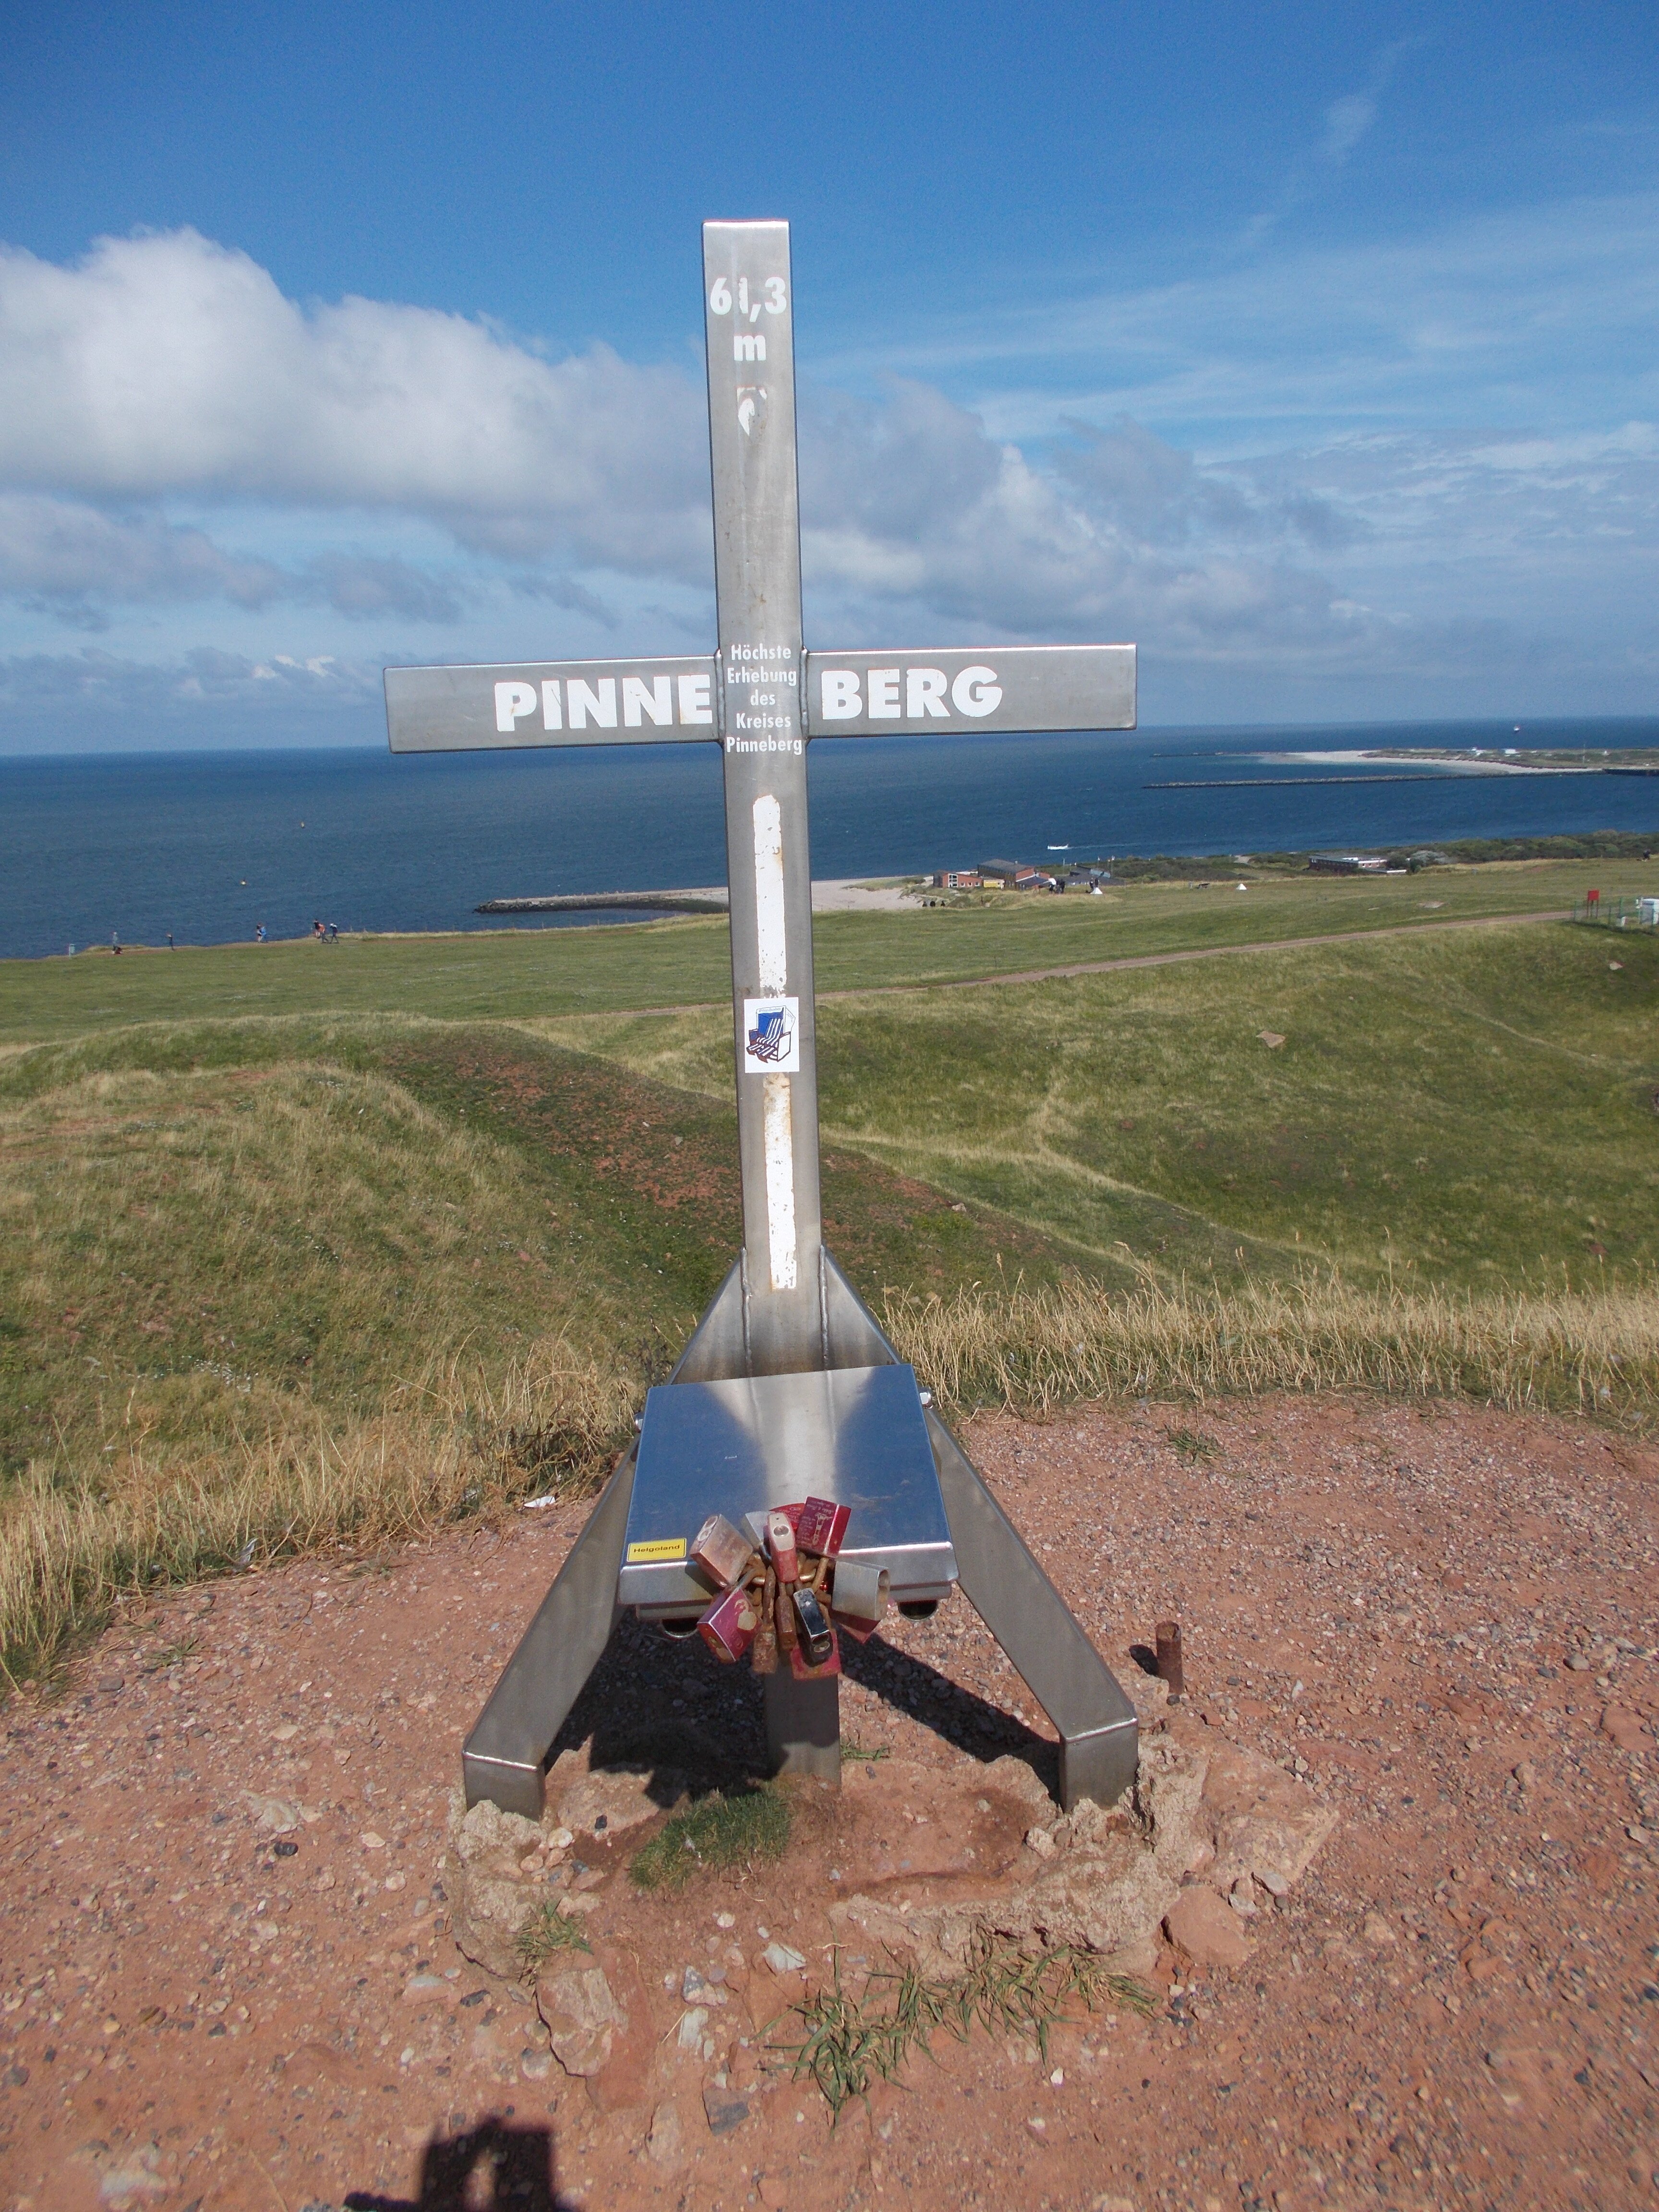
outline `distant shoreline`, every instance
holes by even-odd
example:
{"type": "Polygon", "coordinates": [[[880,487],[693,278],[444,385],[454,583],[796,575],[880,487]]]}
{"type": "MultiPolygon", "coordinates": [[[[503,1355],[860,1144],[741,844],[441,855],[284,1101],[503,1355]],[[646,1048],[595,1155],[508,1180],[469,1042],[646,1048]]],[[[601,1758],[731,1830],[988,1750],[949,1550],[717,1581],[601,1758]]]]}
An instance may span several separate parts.
{"type": "Polygon", "coordinates": [[[1303,750],[1262,755],[1261,758],[1343,767],[1378,763],[1403,763],[1414,769],[1431,767],[1439,773],[1468,775],[1659,775],[1659,748],[1546,748],[1486,750],[1393,746],[1352,750],[1303,750]],[[1586,757],[1599,752],[1599,759],[1586,757]]]}
{"type": "MultiPolygon", "coordinates": [[[[707,929],[721,911],[713,900],[477,911],[501,901],[722,889],[726,855],[719,763],[708,747],[393,759],[377,751],[58,759],[0,764],[7,823],[8,894],[0,915],[0,955],[45,957],[119,934],[126,943],[246,943],[262,923],[272,939],[303,938],[318,915],[357,934],[665,927],[671,915],[707,929]]],[[[1302,727],[1175,745],[1164,736],[967,739],[954,751],[909,739],[815,747],[811,854],[817,911],[869,913],[897,898],[892,879],[1009,852],[1038,864],[1150,855],[1158,875],[1205,875],[1204,856],[1271,851],[1411,851],[1462,840],[1659,829],[1658,780],[1637,773],[1547,784],[1496,771],[1498,749],[1516,740],[1502,724],[1302,727]],[[1358,761],[1297,763],[1296,755],[1360,754],[1358,761]],[[1145,790],[1144,781],[1232,787],[1145,790]],[[1412,758],[1409,748],[1455,754],[1455,762],[1412,758]]],[[[1604,769],[1659,760],[1659,715],[1644,721],[1556,723],[1527,735],[1604,769]]]]}
{"type": "MultiPolygon", "coordinates": [[[[500,897],[477,905],[472,911],[483,915],[618,911],[726,915],[730,909],[726,886],[713,885],[652,890],[618,890],[500,897]]],[[[850,879],[815,879],[811,888],[814,913],[855,911],[869,912],[897,910],[914,901],[914,894],[903,889],[902,879],[884,882],[850,879]]]]}

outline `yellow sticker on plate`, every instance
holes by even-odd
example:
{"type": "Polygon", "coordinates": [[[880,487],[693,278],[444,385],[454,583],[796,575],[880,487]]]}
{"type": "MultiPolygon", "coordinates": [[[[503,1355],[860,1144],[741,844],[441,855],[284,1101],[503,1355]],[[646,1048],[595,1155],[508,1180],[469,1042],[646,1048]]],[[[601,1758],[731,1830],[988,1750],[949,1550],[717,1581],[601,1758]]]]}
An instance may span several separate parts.
{"type": "Polygon", "coordinates": [[[687,1540],[683,1538],[666,1538],[629,1543],[626,1552],[626,1564],[647,1564],[684,1560],[687,1554],[687,1540]]]}

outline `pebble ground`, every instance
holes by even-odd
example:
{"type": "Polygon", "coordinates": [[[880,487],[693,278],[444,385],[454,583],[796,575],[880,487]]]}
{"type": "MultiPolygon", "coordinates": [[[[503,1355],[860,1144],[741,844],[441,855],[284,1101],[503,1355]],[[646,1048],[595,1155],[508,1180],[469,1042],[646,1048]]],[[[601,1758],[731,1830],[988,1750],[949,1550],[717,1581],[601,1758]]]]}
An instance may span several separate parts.
{"type": "MultiPolygon", "coordinates": [[[[620,1865],[645,1829],[592,1856],[595,1953],[633,1962],[657,2033],[672,2038],[685,1966],[726,1968],[720,2042],[677,2057],[643,2106],[611,2105],[559,2072],[527,2002],[468,1965],[447,1937],[440,1859],[461,1737],[585,1516],[565,1507],[367,1561],[301,1561],[125,1612],[50,1697],[10,1699],[0,1813],[0,2203],[20,2212],[485,2204],[464,2173],[481,2151],[501,2160],[500,2203],[698,2212],[937,2204],[1093,2212],[1301,2212],[1316,2206],[1601,2208],[1659,2203],[1659,1454],[1588,1423],[1365,1401],[1283,1401],[1087,1411],[1042,1425],[981,1418],[967,1441],[1006,1507],[1115,1665],[1167,1614],[1184,1622],[1188,1694],[1178,1727],[1244,1742],[1290,1768],[1343,1816],[1306,1878],[1252,1921],[1249,1965],[1205,1972],[1164,1946],[1150,1976],[1154,2017],[1096,2014],[1059,2030],[1046,2060],[1018,2042],[944,2039],[833,2129],[817,2094],[767,2075],[765,2024],[789,1995],[759,1962],[763,1927],[823,1971],[829,1904],[884,1852],[884,1877],[923,1893],[926,1784],[1011,1751],[1044,1768],[1047,1724],[960,1598],[849,1657],[842,1725],[870,1758],[842,1801],[807,1807],[785,1867],[698,1880],[670,1905],[638,1899],[620,1865]]],[[[758,1759],[758,1700],[748,1674],[634,1631],[573,1721],[598,1750],[643,1714],[758,1759]]]]}

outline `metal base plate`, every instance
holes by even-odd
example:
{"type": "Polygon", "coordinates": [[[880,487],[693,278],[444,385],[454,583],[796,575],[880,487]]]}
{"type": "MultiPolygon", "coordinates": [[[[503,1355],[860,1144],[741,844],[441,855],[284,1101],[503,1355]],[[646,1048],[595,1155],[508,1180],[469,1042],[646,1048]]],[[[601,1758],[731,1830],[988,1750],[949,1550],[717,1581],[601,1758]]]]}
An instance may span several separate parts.
{"type": "Polygon", "coordinates": [[[886,1569],[895,1600],[945,1595],[956,1578],[956,1560],[925,1413],[913,1368],[891,1364],[660,1386],[647,1393],[617,1600],[651,1620],[703,1607],[714,1587],[684,1556],[704,1519],[717,1512],[740,1526],[744,1515],[814,1495],[848,1504],[852,1510],[842,1559],[886,1569]]]}

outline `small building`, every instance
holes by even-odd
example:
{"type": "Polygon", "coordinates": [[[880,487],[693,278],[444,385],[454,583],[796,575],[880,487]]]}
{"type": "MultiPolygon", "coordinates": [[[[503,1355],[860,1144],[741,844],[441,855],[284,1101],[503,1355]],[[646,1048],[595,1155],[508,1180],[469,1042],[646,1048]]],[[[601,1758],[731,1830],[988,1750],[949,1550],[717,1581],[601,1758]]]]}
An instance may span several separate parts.
{"type": "Polygon", "coordinates": [[[963,890],[981,888],[982,879],[978,871],[972,869],[954,870],[943,869],[935,872],[931,879],[937,888],[953,890],[963,890]]]}
{"type": "Polygon", "coordinates": [[[1308,872],[1342,875],[1363,873],[1385,873],[1388,864],[1383,857],[1333,854],[1312,855],[1308,863],[1308,872]]]}

